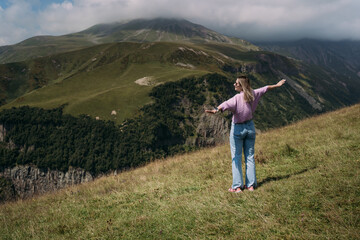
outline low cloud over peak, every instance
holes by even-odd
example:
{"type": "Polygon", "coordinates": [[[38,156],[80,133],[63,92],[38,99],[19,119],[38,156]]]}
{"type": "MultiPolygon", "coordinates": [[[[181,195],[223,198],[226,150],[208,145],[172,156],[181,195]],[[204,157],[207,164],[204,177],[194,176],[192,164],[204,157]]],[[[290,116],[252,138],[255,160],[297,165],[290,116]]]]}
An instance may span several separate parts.
{"type": "Polygon", "coordinates": [[[338,40],[347,39],[360,40],[360,0],[276,0],[272,1],[264,0],[251,1],[239,0],[200,0],[196,1],[188,0],[179,1],[169,0],[58,0],[45,1],[41,0],[4,0],[0,5],[0,45],[13,44],[35,35],[60,35],[80,31],[96,24],[113,22],[139,18],[154,18],[158,17],[171,18],[182,18],[204,26],[218,32],[252,41],[267,41],[294,40],[302,38],[308,38],[338,40]]]}

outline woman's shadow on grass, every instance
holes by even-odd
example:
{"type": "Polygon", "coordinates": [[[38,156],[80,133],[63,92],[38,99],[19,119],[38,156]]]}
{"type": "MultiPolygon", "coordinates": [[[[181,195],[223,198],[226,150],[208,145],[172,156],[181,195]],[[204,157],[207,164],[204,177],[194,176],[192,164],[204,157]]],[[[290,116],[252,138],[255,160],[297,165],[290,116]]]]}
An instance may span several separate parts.
{"type": "Polygon", "coordinates": [[[313,166],[302,170],[301,171],[290,174],[284,175],[285,176],[280,176],[268,177],[261,181],[257,184],[257,187],[261,187],[262,185],[270,182],[275,181],[286,179],[287,179],[292,176],[298,175],[314,169],[318,167],[317,166],[313,166]]]}

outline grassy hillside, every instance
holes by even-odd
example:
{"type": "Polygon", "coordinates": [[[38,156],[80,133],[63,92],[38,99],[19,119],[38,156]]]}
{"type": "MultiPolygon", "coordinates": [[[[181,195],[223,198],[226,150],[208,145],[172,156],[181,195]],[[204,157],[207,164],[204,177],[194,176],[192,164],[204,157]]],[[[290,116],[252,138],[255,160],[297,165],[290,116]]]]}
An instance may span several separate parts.
{"type": "MultiPolygon", "coordinates": [[[[10,101],[19,97],[2,108],[7,108],[26,105],[47,108],[52,108],[67,104],[65,112],[75,115],[87,114],[93,117],[99,116],[102,120],[113,120],[119,123],[126,118],[130,118],[140,107],[150,102],[149,93],[154,86],[164,82],[177,80],[190,76],[200,76],[212,71],[220,71],[217,65],[218,60],[211,56],[200,56],[188,49],[194,49],[185,44],[165,43],[150,44],[130,43],[119,43],[117,44],[107,44],[73,52],[66,53],[15,64],[0,65],[0,69],[4,75],[3,84],[4,92],[3,101],[10,101]],[[135,81],[150,76],[150,85],[139,85],[135,81]],[[114,110],[118,112],[116,116],[110,114],[114,110]],[[178,48],[188,48],[182,51],[178,48]],[[188,54],[181,55],[186,50],[188,54]]],[[[219,54],[214,55],[221,58],[219,54]]]]}
{"type": "Polygon", "coordinates": [[[359,221],[360,147],[360,104],[351,107],[302,121],[295,124],[258,135],[256,146],[257,172],[259,187],[254,193],[246,191],[241,194],[228,193],[227,190],[231,184],[231,169],[229,148],[228,144],[154,162],[143,167],[116,175],[101,178],[91,183],[73,187],[57,192],[28,200],[0,205],[0,234],[3,239],[138,239],[142,238],[153,239],[197,238],[230,239],[360,239],[359,221]]]}

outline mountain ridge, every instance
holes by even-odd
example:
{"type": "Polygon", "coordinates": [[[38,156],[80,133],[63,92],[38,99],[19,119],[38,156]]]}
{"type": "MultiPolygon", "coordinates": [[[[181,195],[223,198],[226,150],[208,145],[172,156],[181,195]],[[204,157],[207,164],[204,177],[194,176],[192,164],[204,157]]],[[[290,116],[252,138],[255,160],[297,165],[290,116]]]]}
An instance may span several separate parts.
{"type": "Polygon", "coordinates": [[[281,54],[298,59],[307,63],[317,65],[325,68],[332,72],[342,73],[345,77],[355,79],[360,80],[360,41],[350,40],[336,41],[332,41],[309,39],[304,39],[296,41],[256,43],[263,49],[281,54]]]}
{"type": "Polygon", "coordinates": [[[48,55],[76,50],[99,44],[117,42],[157,42],[162,41],[192,43],[200,43],[213,42],[233,44],[237,45],[245,50],[258,50],[259,48],[252,44],[244,40],[233,37],[228,37],[198,24],[193,23],[183,19],[174,19],[157,18],[153,19],[137,19],[124,22],[120,22],[104,24],[98,24],[77,33],[72,33],[60,36],[35,36],[14,45],[0,47],[0,63],[16,62],[48,55]]]}

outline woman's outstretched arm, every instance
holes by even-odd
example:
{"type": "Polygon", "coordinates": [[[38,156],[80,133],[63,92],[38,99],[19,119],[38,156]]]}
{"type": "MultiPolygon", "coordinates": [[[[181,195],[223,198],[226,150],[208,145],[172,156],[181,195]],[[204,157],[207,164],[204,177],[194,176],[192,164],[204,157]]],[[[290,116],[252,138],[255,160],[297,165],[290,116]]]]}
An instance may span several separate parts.
{"type": "Polygon", "coordinates": [[[268,85],[268,90],[270,90],[276,88],[277,88],[283,85],[286,81],[287,80],[284,79],[280,80],[277,84],[273,85],[268,85]]]}

